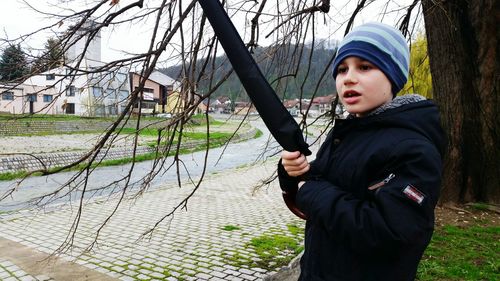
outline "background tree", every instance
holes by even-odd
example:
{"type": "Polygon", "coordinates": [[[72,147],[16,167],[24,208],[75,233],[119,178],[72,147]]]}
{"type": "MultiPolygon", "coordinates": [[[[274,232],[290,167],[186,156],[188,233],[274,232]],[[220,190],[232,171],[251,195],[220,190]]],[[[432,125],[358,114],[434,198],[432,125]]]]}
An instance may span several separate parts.
{"type": "Polygon", "coordinates": [[[4,49],[2,55],[0,59],[0,74],[2,82],[17,82],[21,80],[28,72],[28,66],[25,54],[21,48],[19,44],[15,45],[11,45],[4,49]]]}
{"type": "Polygon", "coordinates": [[[500,31],[499,26],[500,4],[497,0],[475,1],[437,1],[423,0],[422,3],[424,15],[433,83],[434,97],[441,108],[443,125],[448,136],[448,151],[446,156],[441,200],[445,202],[466,202],[470,201],[499,202],[500,196],[500,151],[498,147],[500,142],[499,133],[500,124],[499,111],[499,97],[500,81],[499,77],[500,59],[500,31]]]}
{"type": "Polygon", "coordinates": [[[411,44],[410,55],[410,70],[408,82],[405,86],[402,91],[405,93],[416,93],[424,96],[427,98],[433,98],[432,89],[432,78],[430,70],[428,53],[427,50],[427,41],[424,33],[419,33],[416,38],[411,44]]]}
{"type": "Polygon", "coordinates": [[[37,56],[34,62],[33,61],[33,66],[34,72],[44,72],[58,67],[64,64],[64,53],[61,45],[59,40],[55,38],[48,38],[41,55],[37,56]]]}

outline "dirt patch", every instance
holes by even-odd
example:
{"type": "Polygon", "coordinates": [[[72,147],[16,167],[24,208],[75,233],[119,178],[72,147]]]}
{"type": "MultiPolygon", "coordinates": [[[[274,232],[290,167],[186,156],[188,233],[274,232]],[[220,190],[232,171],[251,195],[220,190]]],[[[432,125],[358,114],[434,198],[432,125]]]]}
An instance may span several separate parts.
{"type": "MultiPolygon", "coordinates": [[[[19,243],[0,237],[0,249],[3,249],[0,253],[0,258],[12,262],[30,275],[43,275],[52,278],[51,280],[91,281],[93,280],[108,281],[115,281],[117,279],[91,269],[60,258],[56,256],[50,256],[47,254],[23,245],[19,243]]],[[[27,280],[26,278],[22,279],[23,280],[27,280]]]]}
{"type": "Polygon", "coordinates": [[[491,206],[492,210],[482,210],[472,205],[444,205],[436,207],[435,211],[436,217],[436,227],[441,226],[448,225],[452,225],[456,226],[463,227],[474,225],[495,226],[500,226],[500,212],[494,210],[497,207],[491,206]]]}

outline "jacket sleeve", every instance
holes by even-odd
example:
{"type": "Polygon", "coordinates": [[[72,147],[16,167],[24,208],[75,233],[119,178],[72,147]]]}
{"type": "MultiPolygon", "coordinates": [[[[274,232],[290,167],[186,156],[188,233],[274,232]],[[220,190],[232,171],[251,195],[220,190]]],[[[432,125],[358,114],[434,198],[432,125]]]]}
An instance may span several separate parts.
{"type": "Polygon", "coordinates": [[[308,222],[323,228],[331,237],[344,243],[350,243],[352,249],[361,252],[392,248],[412,243],[427,244],[434,225],[434,208],[438,199],[442,168],[441,157],[435,146],[425,140],[410,139],[402,142],[396,146],[388,158],[387,166],[383,169],[393,173],[395,177],[376,190],[368,192],[368,196],[359,199],[351,193],[341,189],[324,180],[307,181],[298,192],[296,200],[297,205],[308,218],[308,222]]]}
{"type": "Polygon", "coordinates": [[[317,170],[314,160],[310,162],[310,169],[305,175],[298,177],[293,177],[288,174],[282,164],[282,159],[280,159],[278,163],[277,171],[279,183],[282,191],[287,192],[291,190],[296,190],[300,181],[320,178],[319,173],[317,170]]]}
{"type": "Polygon", "coordinates": [[[280,159],[278,163],[278,167],[277,170],[279,182],[280,184],[280,188],[285,192],[296,189],[298,185],[299,180],[295,177],[289,176],[284,167],[282,164],[282,160],[280,159]]]}

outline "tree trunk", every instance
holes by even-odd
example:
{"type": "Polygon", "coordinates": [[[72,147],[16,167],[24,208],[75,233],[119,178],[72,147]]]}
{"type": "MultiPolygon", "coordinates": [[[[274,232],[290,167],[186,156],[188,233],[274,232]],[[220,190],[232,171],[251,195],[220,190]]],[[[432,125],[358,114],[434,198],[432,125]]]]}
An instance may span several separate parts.
{"type": "Polygon", "coordinates": [[[441,202],[456,202],[461,203],[472,201],[498,203],[500,196],[500,179],[499,98],[499,36],[499,1],[495,0],[472,1],[462,0],[455,1],[431,0],[422,0],[428,45],[431,72],[433,80],[433,96],[440,107],[443,126],[448,137],[448,150],[445,156],[441,202]]]}

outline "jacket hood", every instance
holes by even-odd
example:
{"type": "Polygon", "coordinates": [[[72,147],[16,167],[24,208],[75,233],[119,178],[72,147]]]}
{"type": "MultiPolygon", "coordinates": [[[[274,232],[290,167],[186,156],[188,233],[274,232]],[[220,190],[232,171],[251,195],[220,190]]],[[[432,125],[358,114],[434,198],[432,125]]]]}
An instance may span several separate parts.
{"type": "Polygon", "coordinates": [[[396,97],[392,102],[384,105],[376,109],[364,118],[360,118],[359,122],[365,126],[397,127],[412,130],[422,135],[435,144],[442,157],[444,153],[445,143],[444,133],[441,126],[438,108],[432,101],[426,99],[422,96],[414,94],[396,97]]]}

